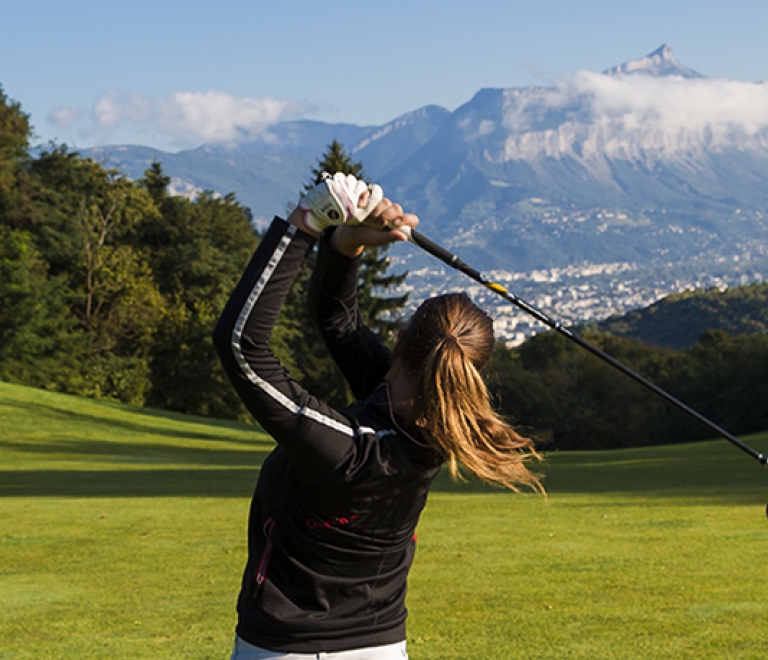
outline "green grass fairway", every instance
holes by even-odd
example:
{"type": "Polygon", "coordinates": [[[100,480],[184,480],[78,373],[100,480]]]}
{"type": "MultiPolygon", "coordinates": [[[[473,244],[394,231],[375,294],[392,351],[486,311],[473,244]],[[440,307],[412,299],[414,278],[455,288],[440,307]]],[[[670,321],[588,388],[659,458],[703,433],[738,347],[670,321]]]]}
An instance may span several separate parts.
{"type": "MultiPolygon", "coordinates": [[[[441,474],[419,528],[419,546],[410,584],[409,652],[412,659],[641,659],[680,658],[724,660],[768,658],[768,522],[765,516],[768,470],[724,440],[687,445],[592,453],[555,453],[542,466],[550,497],[510,494],[471,484],[455,484],[441,474]]],[[[229,658],[235,618],[234,605],[245,554],[245,528],[249,499],[261,462],[273,443],[255,427],[223,423],[44,392],[0,383],[0,659],[86,659],[229,658]]],[[[768,434],[744,438],[760,451],[768,452],[768,434]]]]}

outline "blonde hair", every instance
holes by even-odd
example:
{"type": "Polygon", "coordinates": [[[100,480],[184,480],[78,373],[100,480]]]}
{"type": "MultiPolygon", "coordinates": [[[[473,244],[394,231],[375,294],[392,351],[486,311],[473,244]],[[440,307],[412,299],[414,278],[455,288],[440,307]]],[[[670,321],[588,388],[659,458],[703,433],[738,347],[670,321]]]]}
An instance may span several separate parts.
{"type": "Polygon", "coordinates": [[[491,318],[464,294],[452,293],[429,299],[418,308],[398,339],[394,352],[395,359],[400,358],[417,383],[417,423],[446,461],[452,476],[461,480],[460,463],[482,480],[517,491],[521,485],[544,492],[538,476],[529,471],[525,464],[531,458],[539,459],[532,440],[519,434],[493,410],[489,393],[480,371],[490,357],[494,346],[493,324],[491,318]]]}

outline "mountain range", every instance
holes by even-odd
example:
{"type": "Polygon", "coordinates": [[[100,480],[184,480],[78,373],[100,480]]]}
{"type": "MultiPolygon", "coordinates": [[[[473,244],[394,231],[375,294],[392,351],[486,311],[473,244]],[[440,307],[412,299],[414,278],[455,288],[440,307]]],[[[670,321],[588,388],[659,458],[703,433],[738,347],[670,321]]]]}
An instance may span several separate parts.
{"type": "Polygon", "coordinates": [[[599,72],[579,72],[563,76],[550,86],[480,89],[473,98],[453,111],[437,106],[425,106],[378,127],[305,121],[280,122],[252,141],[237,145],[207,145],[174,154],[137,146],[95,147],[83,153],[136,179],[154,161],[161,162],[177,194],[191,194],[201,189],[232,193],[251,210],[257,226],[286,211],[331,140],[338,140],[356,161],[363,162],[368,179],[381,183],[388,195],[421,216],[423,232],[486,269],[528,270],[588,263],[627,262],[646,268],[723,263],[733,259],[760,261],[768,258],[768,121],[768,84],[713,80],[681,64],[667,45],[646,56],[599,72]]]}

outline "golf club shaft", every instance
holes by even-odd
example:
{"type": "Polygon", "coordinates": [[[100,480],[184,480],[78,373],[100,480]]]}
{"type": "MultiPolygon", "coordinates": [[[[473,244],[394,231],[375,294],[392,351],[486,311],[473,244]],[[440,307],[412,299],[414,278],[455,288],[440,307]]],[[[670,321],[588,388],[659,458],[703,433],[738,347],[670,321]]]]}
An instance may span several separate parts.
{"type": "Polygon", "coordinates": [[[605,362],[609,364],[691,417],[713,433],[724,438],[751,456],[763,465],[768,465],[768,456],[757,451],[711,421],[600,349],[582,338],[549,317],[543,312],[521,299],[501,285],[490,280],[481,273],[467,265],[457,256],[415,230],[410,230],[410,241],[449,266],[465,274],[477,282],[488,288],[550,328],[563,335],[605,362]]]}

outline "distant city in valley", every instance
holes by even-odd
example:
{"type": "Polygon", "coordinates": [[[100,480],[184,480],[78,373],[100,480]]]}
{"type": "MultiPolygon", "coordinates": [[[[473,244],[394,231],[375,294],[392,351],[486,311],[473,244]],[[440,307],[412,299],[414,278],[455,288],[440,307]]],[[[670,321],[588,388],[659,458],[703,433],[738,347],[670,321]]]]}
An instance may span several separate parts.
{"type": "MultiPolygon", "coordinates": [[[[494,269],[483,271],[482,264],[468,264],[551,318],[566,326],[596,322],[650,305],[670,294],[696,290],[720,289],[766,281],[768,277],[768,231],[741,244],[715,247],[711,244],[701,252],[676,261],[669,260],[675,255],[661,249],[651,265],[630,262],[590,263],[532,270],[494,269]]],[[[492,314],[497,339],[512,347],[547,327],[521,309],[471,279],[416,250],[393,250],[392,267],[394,271],[408,270],[409,276],[399,291],[411,294],[407,311],[412,311],[422,300],[430,296],[454,290],[464,290],[492,314]]],[[[607,227],[614,222],[633,224],[626,212],[601,208],[568,214],[559,209],[550,209],[539,214],[539,221],[550,225],[596,221],[607,227]]],[[[460,246],[452,248],[461,257],[461,243],[477,229],[469,228],[453,241],[460,246]]],[[[666,229],[672,233],[685,232],[673,224],[666,229]]],[[[756,211],[757,220],[764,221],[765,214],[756,211]]],[[[531,200],[535,204],[542,200],[531,200]]]]}
{"type": "MultiPolygon", "coordinates": [[[[484,273],[492,280],[500,283],[513,293],[543,312],[549,317],[567,326],[597,321],[650,305],[669,294],[693,290],[719,289],[765,281],[768,276],[768,259],[723,261],[710,265],[709,270],[697,274],[686,272],[687,268],[676,269],[672,264],[660,269],[639,268],[629,263],[593,264],[527,272],[495,270],[484,273]]],[[[432,295],[451,290],[465,291],[492,314],[497,339],[512,347],[547,327],[498,295],[445,266],[438,264],[411,271],[402,291],[408,291],[411,295],[409,310],[413,309],[420,301],[432,295]]],[[[394,258],[395,267],[407,267],[408,259],[394,258]]]]}

